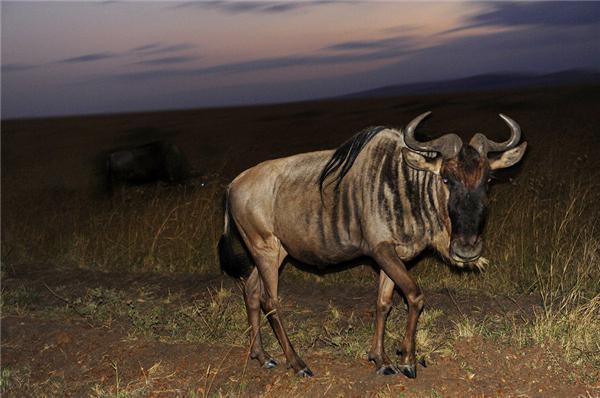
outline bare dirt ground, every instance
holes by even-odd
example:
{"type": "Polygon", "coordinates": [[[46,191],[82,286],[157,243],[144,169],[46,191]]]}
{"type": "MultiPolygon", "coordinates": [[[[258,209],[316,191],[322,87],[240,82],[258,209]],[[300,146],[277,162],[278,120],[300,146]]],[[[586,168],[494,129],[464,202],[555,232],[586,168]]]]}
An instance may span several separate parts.
{"type": "MultiPolygon", "coordinates": [[[[344,352],[343,341],[336,348],[336,330],[327,327],[333,307],[341,320],[350,320],[340,328],[350,334],[354,324],[371,324],[374,313],[375,285],[332,285],[283,277],[281,295],[293,342],[308,329],[315,326],[317,332],[296,345],[316,375],[310,379],[299,379],[287,368],[280,349],[272,344],[270,351],[281,364],[277,369],[265,370],[247,358],[247,339],[242,333],[229,344],[216,335],[211,342],[194,342],[194,337],[176,336],[162,328],[167,321],[163,314],[153,318],[153,308],[160,307],[171,313],[194,301],[214,302],[215,288],[231,292],[232,305],[243,302],[235,283],[226,277],[181,277],[144,274],[103,273],[81,270],[61,270],[43,265],[31,265],[8,273],[4,278],[4,307],[2,323],[2,367],[12,369],[5,396],[234,396],[404,396],[409,397],[432,396],[551,396],[556,397],[597,396],[600,388],[597,379],[581,377],[579,370],[538,346],[516,347],[490,337],[457,335],[454,326],[466,318],[476,324],[483,320],[515,315],[526,320],[538,304],[533,296],[494,297],[478,292],[427,291],[427,311],[443,313],[428,326],[438,334],[447,336],[441,339],[444,348],[435,349],[427,358],[427,368],[419,366],[417,379],[411,380],[401,376],[378,376],[365,356],[370,343],[368,334],[360,334],[356,357],[344,352]],[[95,301],[80,300],[91,291],[112,292],[116,299],[105,296],[95,301]],[[148,324],[141,327],[131,315],[134,308],[140,319],[148,324]]],[[[394,333],[404,326],[392,322],[387,329],[394,333]]],[[[198,312],[194,324],[203,329],[202,315],[198,312]]],[[[263,335],[273,334],[267,325],[263,325],[263,335]]],[[[394,348],[388,343],[388,354],[394,348]]]]}

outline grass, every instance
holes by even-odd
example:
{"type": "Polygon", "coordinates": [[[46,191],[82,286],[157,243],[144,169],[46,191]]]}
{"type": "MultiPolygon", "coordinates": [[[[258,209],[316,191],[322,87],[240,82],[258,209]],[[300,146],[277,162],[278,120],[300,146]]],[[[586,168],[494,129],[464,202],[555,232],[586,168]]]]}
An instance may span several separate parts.
{"type": "Polygon", "coordinates": [[[144,369],[140,367],[141,378],[129,381],[124,381],[119,373],[119,363],[116,361],[110,361],[109,365],[114,373],[114,379],[112,385],[109,387],[97,384],[92,388],[90,396],[96,398],[135,398],[148,396],[153,391],[153,387],[162,379],[168,378],[170,373],[159,361],[153,365],[148,369],[144,369]]]}
{"type": "Polygon", "coordinates": [[[0,371],[0,392],[2,393],[6,393],[6,391],[10,388],[12,383],[13,373],[12,369],[8,367],[3,367],[0,371]]]}
{"type": "Polygon", "coordinates": [[[83,318],[90,326],[109,329],[116,323],[126,326],[130,339],[147,338],[170,342],[184,341],[198,343],[216,343],[234,345],[245,342],[246,322],[245,307],[238,294],[227,288],[208,288],[205,294],[194,300],[183,297],[159,296],[144,293],[143,289],[133,290],[98,287],[94,288],[86,288],[82,295],[74,295],[59,289],[52,289],[51,294],[61,299],[53,302],[47,298],[42,299],[36,294],[36,306],[30,306],[32,294],[23,294],[26,290],[20,286],[13,289],[7,289],[2,296],[4,302],[3,314],[20,316],[26,313],[39,318],[52,319],[62,319],[66,317],[83,318]]]}
{"type": "Polygon", "coordinates": [[[599,198],[598,191],[591,185],[580,185],[574,184],[563,191],[563,200],[547,203],[543,207],[538,203],[532,203],[517,212],[517,216],[529,227],[526,236],[515,235],[514,242],[516,264],[521,270],[522,291],[530,291],[540,297],[542,308],[536,312],[530,328],[531,338],[537,343],[552,342],[561,347],[568,360],[578,365],[586,363],[596,367],[600,365],[598,358],[600,351],[600,342],[597,337],[600,333],[600,290],[597,285],[600,278],[600,242],[599,235],[600,215],[594,207],[599,198]]]}
{"type": "Polygon", "coordinates": [[[4,199],[3,208],[18,210],[5,212],[2,224],[2,263],[9,267],[16,263],[26,262],[49,263],[93,269],[168,272],[189,272],[200,273],[215,272],[215,241],[221,235],[222,211],[218,205],[222,199],[222,189],[219,182],[206,186],[169,186],[159,185],[130,190],[117,194],[111,198],[90,198],[83,193],[57,192],[37,198],[4,199]]]}
{"type": "Polygon", "coordinates": [[[64,394],[65,388],[64,381],[57,377],[49,377],[41,383],[36,382],[32,380],[32,370],[28,367],[11,367],[3,366],[0,375],[0,393],[4,396],[14,396],[13,391],[19,391],[19,396],[31,396],[43,398],[61,396],[64,394]]]}
{"type": "Polygon", "coordinates": [[[346,313],[330,303],[325,321],[315,327],[311,328],[309,333],[304,336],[299,336],[302,345],[309,347],[309,342],[318,342],[322,343],[322,348],[350,358],[363,358],[365,354],[369,336],[372,332],[372,328],[371,324],[358,319],[353,312],[346,313]]]}
{"type": "Polygon", "coordinates": [[[0,307],[4,313],[7,308],[11,308],[14,313],[21,315],[27,313],[39,303],[40,299],[39,291],[26,286],[19,286],[18,288],[10,290],[3,286],[0,297],[0,307]]]}

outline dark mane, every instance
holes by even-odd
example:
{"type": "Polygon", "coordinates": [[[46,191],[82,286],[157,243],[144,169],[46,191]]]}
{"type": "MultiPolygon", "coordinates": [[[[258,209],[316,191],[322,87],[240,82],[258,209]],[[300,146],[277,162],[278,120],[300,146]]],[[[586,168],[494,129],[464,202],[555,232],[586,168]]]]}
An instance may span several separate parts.
{"type": "Polygon", "coordinates": [[[335,189],[338,188],[343,178],[349,171],[358,156],[364,147],[380,132],[387,128],[383,126],[376,126],[366,128],[355,135],[338,147],[330,159],[321,172],[318,182],[322,192],[325,180],[331,176],[335,176],[331,182],[336,181],[335,189]]]}

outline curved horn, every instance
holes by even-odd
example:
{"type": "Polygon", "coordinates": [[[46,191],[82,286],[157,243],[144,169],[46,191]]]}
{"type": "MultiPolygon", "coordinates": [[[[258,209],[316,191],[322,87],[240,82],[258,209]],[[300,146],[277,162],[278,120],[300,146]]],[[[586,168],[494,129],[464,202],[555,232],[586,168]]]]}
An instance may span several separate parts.
{"type": "Polygon", "coordinates": [[[441,154],[444,159],[452,158],[458,154],[462,146],[462,141],[458,135],[454,134],[447,134],[436,139],[425,142],[418,141],[415,137],[415,130],[420,122],[431,114],[430,110],[418,116],[409,123],[404,131],[404,139],[407,146],[412,149],[418,151],[422,151],[437,152],[441,154]]]}
{"type": "Polygon", "coordinates": [[[511,137],[506,141],[498,143],[490,140],[484,135],[480,133],[474,135],[469,144],[474,147],[482,156],[487,156],[488,152],[498,152],[505,151],[517,145],[521,137],[521,129],[517,122],[505,115],[499,113],[499,115],[511,129],[511,137]]]}

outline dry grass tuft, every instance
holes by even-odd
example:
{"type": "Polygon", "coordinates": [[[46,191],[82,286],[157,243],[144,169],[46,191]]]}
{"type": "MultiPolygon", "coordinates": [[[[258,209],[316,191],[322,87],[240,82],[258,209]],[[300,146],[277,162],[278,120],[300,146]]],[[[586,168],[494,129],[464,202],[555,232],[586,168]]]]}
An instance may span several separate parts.
{"type": "Polygon", "coordinates": [[[587,189],[575,187],[571,192],[566,206],[556,210],[556,219],[549,235],[553,249],[543,260],[534,263],[537,283],[536,287],[542,299],[542,309],[535,314],[535,321],[532,327],[533,338],[537,342],[551,341],[560,345],[569,359],[579,365],[586,362],[600,368],[600,291],[598,284],[600,277],[600,241],[598,237],[600,217],[587,214],[587,205],[595,202],[594,193],[587,189]]]}

